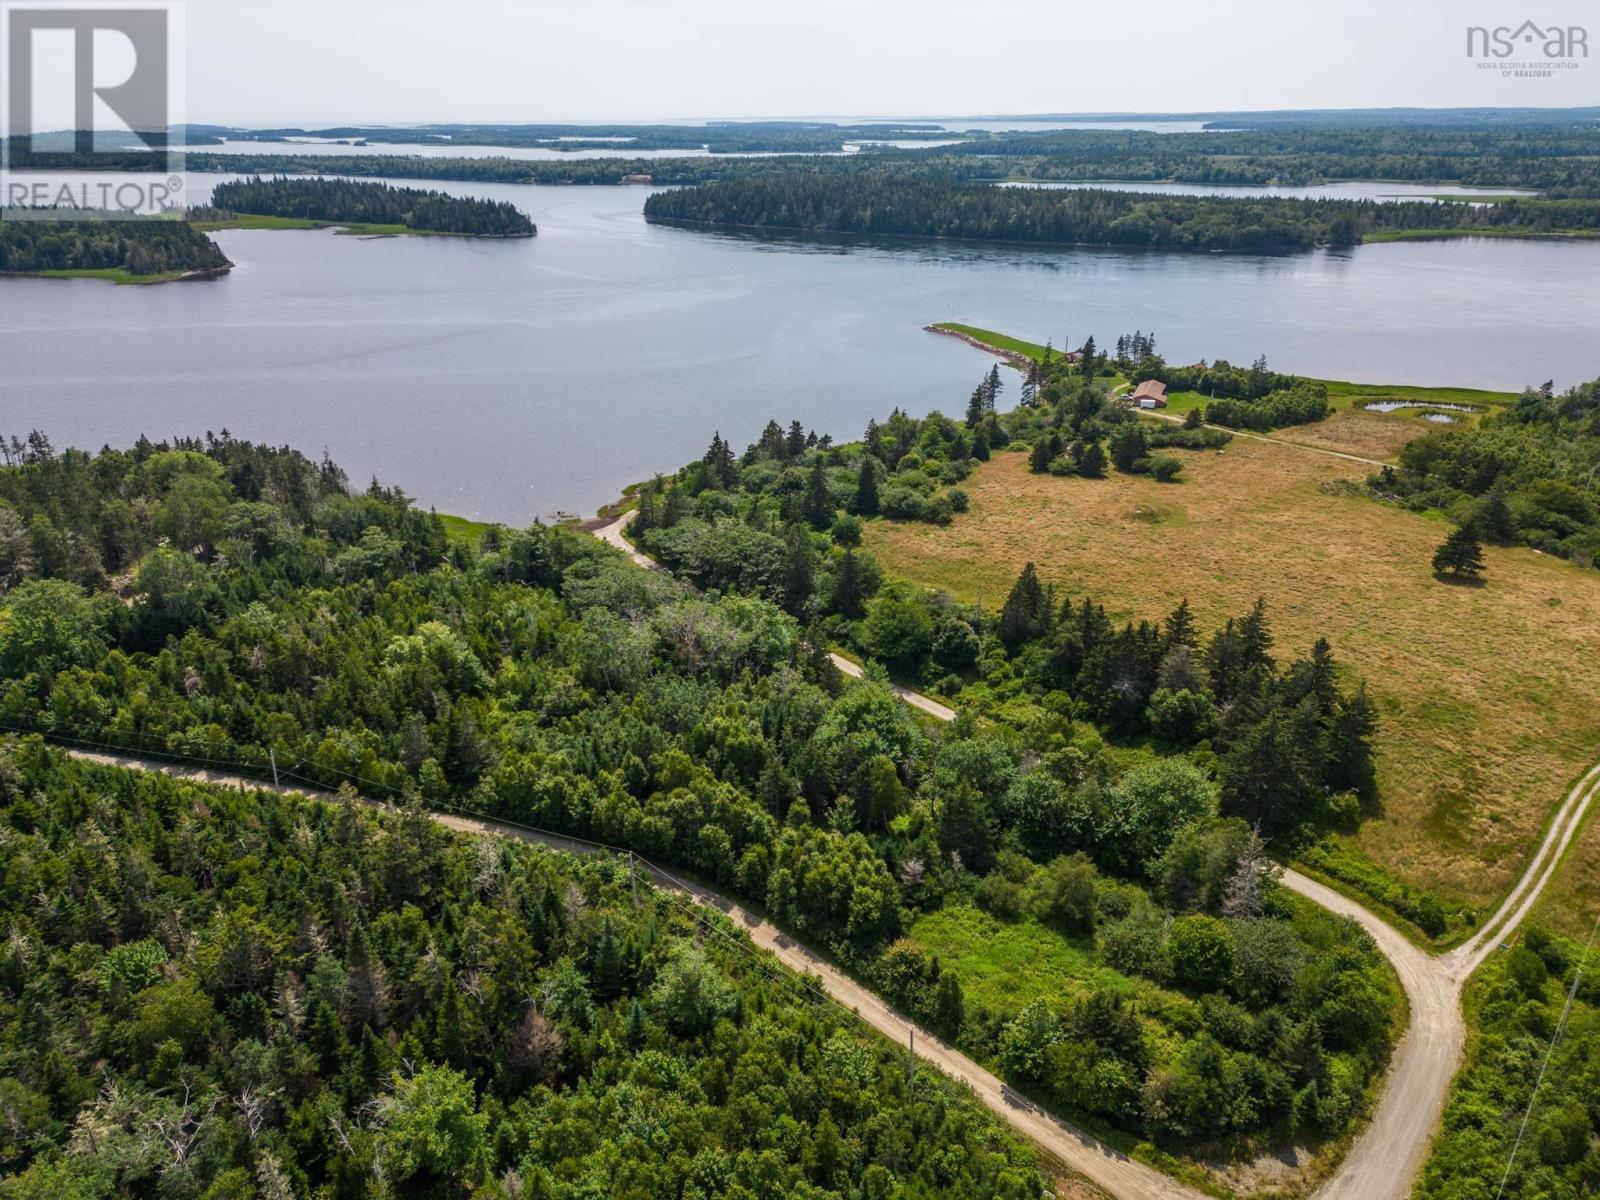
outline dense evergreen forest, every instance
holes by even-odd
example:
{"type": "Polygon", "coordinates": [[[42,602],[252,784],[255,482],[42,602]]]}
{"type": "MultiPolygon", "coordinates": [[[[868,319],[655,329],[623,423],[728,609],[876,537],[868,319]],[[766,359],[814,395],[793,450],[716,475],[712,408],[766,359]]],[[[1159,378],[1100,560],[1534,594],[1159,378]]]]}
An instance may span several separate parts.
{"type": "MultiPolygon", "coordinates": [[[[1525,187],[1558,196],[1600,198],[1600,129],[1591,118],[1522,112],[1497,123],[1374,117],[1356,122],[1317,122],[1311,115],[1239,118],[1248,127],[1187,133],[1152,133],[1135,130],[1051,130],[1044,133],[964,131],[957,146],[870,147],[871,138],[939,138],[934,131],[898,126],[860,126],[846,134],[825,130],[765,130],[751,126],[612,126],[603,130],[586,126],[549,126],[537,136],[591,139],[561,146],[618,147],[594,138],[634,136],[637,149],[794,150],[801,153],[837,150],[846,135],[870,142],[864,152],[840,158],[647,158],[526,162],[509,158],[399,158],[362,155],[354,145],[350,156],[294,155],[292,143],[263,141],[260,157],[189,150],[189,171],[330,171],[341,174],[392,174],[409,178],[519,179],[530,182],[615,182],[627,174],[650,174],[667,185],[793,173],[878,173],[951,182],[990,179],[1161,181],[1299,186],[1352,178],[1488,187],[1525,187]]],[[[462,146],[521,146],[513,131],[483,130],[450,138],[462,146]]],[[[368,141],[415,141],[410,130],[365,131],[368,141]]],[[[38,160],[41,170],[60,170],[73,163],[71,155],[45,153],[38,160]]],[[[109,155],[98,154],[93,165],[106,171],[109,155]]],[[[124,166],[151,160],[126,154],[124,166]]]]}
{"type": "Polygon", "coordinates": [[[532,237],[537,230],[527,215],[509,203],[475,198],[458,198],[436,191],[335,179],[251,178],[218,184],[213,191],[211,205],[225,211],[322,221],[404,226],[411,229],[483,237],[532,237]]]}
{"type": "Polygon", "coordinates": [[[1477,425],[1447,428],[1409,442],[1401,451],[1399,468],[1385,468],[1368,481],[1375,493],[1420,511],[1442,510],[1486,541],[1523,544],[1591,566],[1600,556],[1600,397],[1600,379],[1556,393],[1552,385],[1526,391],[1516,403],[1500,412],[1484,416],[1477,425]]]}
{"type": "Polygon", "coordinates": [[[1479,207],[1423,201],[1399,202],[1186,196],[1091,189],[1002,188],[988,185],[896,180],[865,176],[791,175],[750,178],[652,194],[644,205],[647,219],[732,228],[758,228],[814,234],[935,237],[1065,244],[1077,243],[1199,250],[1276,251],[1353,245],[1370,236],[1419,231],[1553,232],[1557,230],[1600,230],[1600,201],[1512,201],[1479,207]]]}
{"type": "MultiPolygon", "coordinates": [[[[903,148],[869,146],[859,154],[819,158],[803,152],[838,148],[817,142],[793,156],[758,159],[698,158],[577,159],[564,161],[364,155],[354,145],[349,156],[295,155],[292,144],[263,142],[260,156],[189,152],[187,167],[196,171],[348,174],[528,182],[614,183],[628,175],[648,175],[658,184],[674,185],[789,174],[866,174],[950,182],[988,180],[1181,182],[1201,184],[1302,186],[1351,179],[1535,189],[1554,197],[1600,198],[1600,128],[1591,120],[1560,121],[1526,114],[1506,123],[1434,123],[1397,120],[1390,124],[1258,121],[1255,128],[1165,134],[1105,129],[997,133],[963,132],[959,145],[903,148]]],[[[92,162],[60,152],[36,155],[39,169],[150,167],[150,156],[95,154],[92,162]]],[[[674,135],[697,147],[708,134],[698,126],[674,135]]],[[[920,133],[895,128],[872,135],[915,139],[920,133]]],[[[716,143],[718,150],[751,149],[750,143],[716,143]]],[[[671,149],[668,137],[650,144],[671,149]]]]}
{"type": "MultiPolygon", "coordinates": [[[[729,546],[765,560],[774,544],[784,552],[782,589],[761,578],[700,593],[571,529],[494,530],[476,547],[446,547],[439,521],[378,484],[353,494],[335,466],[221,436],[194,443],[58,453],[41,434],[12,443],[0,479],[0,724],[155,753],[228,762],[425,804],[456,805],[631,847],[754,902],[1029,1091],[1098,1128],[1151,1138],[1166,1149],[1247,1154],[1287,1137],[1320,1140],[1348,1129],[1387,1056],[1395,991],[1374,946],[1354,925],[1316,916],[1263,874],[1262,835],[1288,845],[1300,828],[1349,819],[1369,784],[1371,711],[1321,646],[1280,665],[1265,612],[1200,620],[1183,608],[1162,626],[1113,626],[1090,597],[1070,604],[1028,574],[998,616],[900,592],[851,543],[847,500],[791,521],[780,495],[817,477],[852,496],[879,459],[805,437],[738,456],[720,447],[652,502],[679,512],[646,540],[705,534],[709,562],[729,546]],[[1043,922],[1099,964],[1078,993],[1018,1010],[965,998],[962,977],[906,936],[919,914],[976,906],[1002,920],[1043,922]],[[925,653],[997,719],[926,728],[878,677],[849,685],[816,648],[852,631],[899,670],[925,653]],[[1107,1086],[1084,1091],[1086,1068],[1107,1086]]],[[[885,427],[877,454],[944,432],[903,418],[885,427]]],[[[707,1104],[737,1108],[736,1092],[707,1091],[707,1104]]],[[[573,942],[565,952],[582,964],[594,947],[573,942]]],[[[593,1136],[585,1115],[571,1136],[593,1136]]]]}
{"type": "Polygon", "coordinates": [[[445,833],[415,807],[386,811],[216,788],[72,762],[29,739],[0,748],[0,832],[6,847],[0,906],[8,937],[0,962],[0,1190],[6,1200],[71,1200],[147,1196],[289,1200],[293,1197],[707,1197],[1039,1197],[1043,1182],[1031,1156],[954,1086],[925,1071],[908,1078],[903,1051],[864,1034],[845,1013],[753,956],[723,919],[634,881],[622,861],[582,861],[525,845],[445,833]]]}
{"type": "Polygon", "coordinates": [[[225,270],[232,265],[212,240],[182,221],[151,219],[99,221],[43,221],[9,220],[0,223],[0,272],[25,273],[71,270],[120,270],[134,276],[152,276],[170,273],[225,270]]]}

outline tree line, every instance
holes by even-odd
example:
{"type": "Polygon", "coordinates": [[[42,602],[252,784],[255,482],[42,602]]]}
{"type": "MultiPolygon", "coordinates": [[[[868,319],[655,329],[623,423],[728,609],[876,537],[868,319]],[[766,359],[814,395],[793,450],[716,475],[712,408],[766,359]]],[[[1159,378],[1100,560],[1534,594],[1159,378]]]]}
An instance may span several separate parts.
{"type": "Polygon", "coordinates": [[[147,276],[178,272],[225,270],[232,265],[213,240],[183,222],[170,219],[51,221],[8,220],[0,224],[0,273],[38,273],[47,271],[120,269],[132,275],[147,276]]]}
{"type": "Polygon", "coordinates": [[[526,214],[507,202],[455,197],[436,191],[340,179],[252,178],[220,182],[213,190],[211,204],[222,211],[308,219],[319,221],[401,225],[411,229],[485,237],[532,237],[537,230],[526,214]]]}
{"type": "Polygon", "coordinates": [[[514,842],[446,833],[414,805],[392,811],[208,786],[72,762],[29,738],[0,747],[0,826],[8,846],[0,903],[9,937],[0,960],[0,1194],[10,1200],[88,1200],[133,1195],[225,1198],[476,1196],[481,1200],[590,1195],[865,1197],[960,1195],[1033,1200],[1044,1185],[1036,1161],[969,1097],[926,1070],[908,1074],[903,1051],[864,1034],[845,1013],[753,957],[727,922],[645,885],[619,860],[585,861],[514,842]]]}
{"type": "Polygon", "coordinates": [[[1403,446],[1398,467],[1384,467],[1367,481],[1374,494],[1418,511],[1441,509],[1478,540],[1503,544],[1522,544],[1590,566],[1600,556],[1600,398],[1600,381],[1590,381],[1558,393],[1550,383],[1528,389],[1506,409],[1483,415],[1477,423],[1441,428],[1403,446]]]}
{"type": "MultiPolygon", "coordinates": [[[[1096,953],[1111,973],[1149,979],[1204,1015],[1171,1029],[1155,1011],[1122,1017],[1125,1083],[1116,1112],[1082,1111],[1179,1149],[1222,1135],[1331,1136],[1345,1127],[1386,1054],[1389,995],[1370,943],[1343,925],[1314,935],[1298,926],[1268,886],[1231,904],[1228,881],[1257,879],[1254,819],[1268,835],[1341,816],[1363,746],[1326,653],[1279,669],[1260,613],[1219,630],[1218,638],[1112,625],[1090,600],[1071,605],[1028,586],[997,616],[912,596],[874,574],[838,511],[798,527],[766,526],[776,501],[740,491],[763,470],[798,471],[802,492],[832,446],[792,428],[771,433],[748,463],[721,440],[688,471],[704,483],[655,496],[684,510],[666,532],[698,522],[756,548],[810,546],[809,564],[796,560],[792,611],[769,598],[764,580],[700,594],[572,529],[491,530],[476,547],[446,546],[437,520],[378,484],[354,493],[334,466],[226,438],[89,455],[55,450],[41,434],[8,446],[15,465],[0,469],[12,568],[0,617],[0,722],[147,751],[231,762],[412,803],[455,805],[625,846],[716,882],[873,980],[917,913],[980,901],[1004,911],[1008,889],[1047,890],[1030,872],[1068,873],[1061,890],[1095,904],[1096,953]],[[964,706],[1009,675],[1021,681],[1004,721],[925,730],[880,678],[847,685],[817,648],[851,629],[885,658],[916,645],[973,684],[964,706]],[[1117,681],[1149,660],[1175,696],[1177,740],[1131,753],[1096,726],[1142,728],[1159,687],[1140,705],[1117,681]],[[1208,1062],[1226,1061],[1230,1118],[1206,1121],[1208,1062]],[[858,622],[837,623],[819,604],[856,586],[865,608],[858,622]],[[1168,638],[1197,638],[1187,671],[1161,676],[1168,638]],[[1293,945],[1270,980],[1256,974],[1257,948],[1293,945]],[[1259,733],[1216,719],[1223,702],[1254,714],[1259,733]]],[[[975,1004],[945,1031],[1033,1091],[1076,1112],[1084,1096],[1063,1090],[1076,1053],[1090,1053],[1091,1026],[1025,1025],[975,1004]],[[1024,1051],[1035,1031],[1053,1067],[1041,1074],[1024,1051]]],[[[940,982],[950,1022],[962,980],[940,982]]],[[[387,850],[381,858],[402,868],[416,856],[387,850]]]]}
{"type": "Polygon", "coordinates": [[[1529,234],[1600,227],[1600,201],[1514,201],[1478,206],[1418,201],[1333,200],[1148,194],[1085,188],[1051,189],[897,179],[879,175],[810,173],[744,178],[653,194],[644,202],[646,219],[733,228],[770,229],[802,233],[955,238],[1033,243],[1119,245],[1188,250],[1283,251],[1359,244],[1366,236],[1414,231],[1512,230],[1529,234]]]}

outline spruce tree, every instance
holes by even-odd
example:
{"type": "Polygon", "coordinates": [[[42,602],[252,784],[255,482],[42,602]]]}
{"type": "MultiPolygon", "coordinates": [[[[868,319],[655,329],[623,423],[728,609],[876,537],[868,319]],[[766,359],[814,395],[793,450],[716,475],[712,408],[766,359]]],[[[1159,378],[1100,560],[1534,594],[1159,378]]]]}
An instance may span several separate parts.
{"type": "Polygon", "coordinates": [[[1266,607],[1264,598],[1259,598],[1250,613],[1238,624],[1240,646],[1245,669],[1261,666],[1270,667],[1273,661],[1269,653],[1274,642],[1266,617],[1266,607]]]}
{"type": "Polygon", "coordinates": [[[1148,451],[1148,440],[1142,426],[1136,423],[1130,423],[1122,428],[1112,440],[1112,459],[1117,469],[1124,473],[1133,473],[1141,459],[1145,457],[1148,451]]]}
{"type": "Polygon", "coordinates": [[[971,457],[980,461],[987,461],[990,457],[990,443],[987,425],[980,424],[974,432],[970,449],[971,457]]]}
{"type": "Polygon", "coordinates": [[[1497,483],[1480,501],[1471,523],[1481,537],[1491,541],[1506,543],[1513,541],[1516,535],[1516,526],[1502,485],[1497,483]]]}
{"type": "Polygon", "coordinates": [[[877,477],[877,462],[871,454],[863,454],[858,474],[854,510],[857,514],[868,517],[877,515],[879,511],[879,501],[877,477]]]}
{"type": "Polygon", "coordinates": [[[860,566],[853,549],[847,549],[840,562],[834,582],[833,595],[833,608],[841,615],[850,619],[857,619],[864,615],[865,597],[865,585],[860,566]]]}
{"type": "Polygon", "coordinates": [[[1014,651],[1042,629],[1041,615],[1046,611],[1046,600],[1033,562],[1026,563],[1001,609],[998,626],[998,634],[1008,650],[1014,651]]]}
{"type": "Polygon", "coordinates": [[[1079,461],[1079,473],[1090,478],[1100,478],[1104,476],[1107,465],[1107,457],[1105,451],[1099,442],[1097,440],[1086,443],[1079,461]]]}
{"type": "Polygon", "coordinates": [[[1470,526],[1463,525],[1452,531],[1433,556],[1432,564],[1435,572],[1442,574],[1447,573],[1457,578],[1478,578],[1485,567],[1480,541],[1470,526]]]}
{"type": "Polygon", "coordinates": [[[1193,649],[1198,646],[1198,638],[1188,600],[1184,597],[1166,620],[1163,632],[1163,643],[1166,650],[1181,646],[1193,649]]]}
{"type": "Polygon", "coordinates": [[[806,435],[800,421],[796,419],[791,422],[788,431],[785,449],[787,455],[791,460],[799,458],[806,450],[806,435]]]}
{"type": "Polygon", "coordinates": [[[1048,470],[1050,464],[1056,456],[1056,450],[1052,437],[1041,435],[1035,442],[1030,452],[1029,461],[1029,470],[1035,473],[1042,473],[1048,470]]]}
{"type": "Polygon", "coordinates": [[[969,428],[976,427],[983,419],[986,412],[985,385],[980,384],[973,392],[969,400],[965,415],[965,423],[969,428]]]}
{"type": "Polygon", "coordinates": [[[802,526],[793,526],[786,542],[782,583],[782,608],[796,617],[804,616],[815,591],[815,557],[809,537],[802,526]]]}
{"type": "Polygon", "coordinates": [[[834,504],[827,480],[822,455],[814,455],[808,482],[805,503],[805,517],[814,528],[824,528],[831,523],[834,511],[834,504]]]}

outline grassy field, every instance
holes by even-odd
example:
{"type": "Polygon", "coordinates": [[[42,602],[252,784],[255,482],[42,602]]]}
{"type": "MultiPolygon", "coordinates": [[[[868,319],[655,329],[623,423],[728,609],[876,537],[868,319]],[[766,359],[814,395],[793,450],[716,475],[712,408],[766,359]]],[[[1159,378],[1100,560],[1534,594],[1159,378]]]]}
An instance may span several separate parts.
{"type": "MultiPolygon", "coordinates": [[[[959,976],[969,1016],[984,1008],[1008,1020],[1033,1000],[1043,1000],[1057,1010],[1096,991],[1108,991],[1135,1001],[1150,1045],[1159,1053],[1171,1053],[1203,1020],[1196,999],[1146,979],[1125,975],[1102,962],[1090,938],[1069,938],[1032,919],[1002,920],[969,904],[955,904],[917,917],[906,936],[959,976]]],[[[1202,1158],[1166,1153],[1151,1143],[1080,1114],[1069,1114],[1117,1148],[1193,1184],[1223,1195],[1303,1196],[1341,1160],[1350,1135],[1321,1144],[1296,1146],[1300,1165],[1288,1168],[1264,1142],[1243,1139],[1202,1158]]],[[[1310,903],[1290,898],[1290,914],[1303,943],[1324,948],[1333,942],[1338,919],[1310,903]]],[[[1405,1027],[1407,1012],[1397,980],[1385,969],[1385,980],[1394,997],[1391,1039],[1397,1039],[1405,1027]]]]}
{"type": "Polygon", "coordinates": [[[333,229],[340,234],[371,236],[414,235],[419,236],[460,236],[432,230],[415,229],[401,224],[391,224],[325,221],[301,218],[253,214],[239,214],[228,220],[194,222],[194,228],[203,232],[214,232],[220,230],[302,230],[333,229]]]}
{"type": "Polygon", "coordinates": [[[1600,236],[1600,232],[1582,229],[1535,232],[1525,229],[1483,226],[1461,229],[1452,228],[1387,230],[1370,231],[1362,235],[1363,244],[1405,241],[1438,240],[1485,237],[1490,238],[1538,240],[1586,239],[1600,236]]]}
{"type": "MultiPolygon", "coordinates": [[[[1003,351],[1023,355],[1037,361],[1041,361],[1046,347],[994,331],[954,322],[938,322],[932,328],[966,336],[1003,351]]],[[[1058,353],[1062,348],[1056,347],[1058,353]]]]}
{"type": "Polygon", "coordinates": [[[1238,439],[1221,453],[1185,455],[1185,483],[1175,486],[1118,474],[1101,481],[1030,474],[1023,454],[999,454],[966,482],[972,508],[947,527],[872,521],[866,543],[889,572],[996,608],[1026,561],[1073,596],[1092,595],[1120,617],[1160,617],[1187,596],[1205,629],[1246,611],[1259,595],[1267,600],[1281,656],[1299,653],[1324,634],[1345,666],[1366,680],[1381,709],[1378,764],[1383,813],[1348,840],[1351,847],[1403,882],[1480,909],[1509,887],[1544,820],[1571,781],[1600,754],[1600,657],[1593,653],[1595,629],[1600,628],[1600,575],[1529,550],[1489,548],[1486,586],[1460,587],[1437,582],[1427,566],[1446,526],[1341,490],[1339,484],[1367,473],[1363,465],[1283,445],[1238,439]]]}
{"type": "Polygon", "coordinates": [[[92,269],[88,268],[53,270],[48,270],[36,273],[42,277],[66,279],[96,279],[108,281],[120,285],[143,285],[169,282],[183,277],[190,272],[178,270],[151,274],[134,274],[121,267],[92,269]]]}
{"type": "Polygon", "coordinates": [[[941,962],[958,972],[968,1004],[1011,1016],[1036,998],[1055,1004],[1102,989],[1131,997],[1144,988],[1155,990],[1155,985],[1136,981],[1096,962],[1094,949],[1087,940],[1070,940],[1035,921],[1002,922],[975,907],[955,906],[920,915],[909,930],[910,938],[941,958],[941,962]]]}
{"type": "Polygon", "coordinates": [[[450,544],[475,548],[486,531],[494,527],[494,523],[476,521],[453,515],[441,513],[437,515],[443,524],[450,544]]]}

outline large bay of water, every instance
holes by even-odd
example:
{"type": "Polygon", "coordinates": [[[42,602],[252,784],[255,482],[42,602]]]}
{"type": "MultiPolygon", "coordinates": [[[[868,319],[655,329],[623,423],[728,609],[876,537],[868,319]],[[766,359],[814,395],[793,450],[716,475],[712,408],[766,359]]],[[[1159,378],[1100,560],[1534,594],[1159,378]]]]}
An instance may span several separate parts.
{"type": "Polygon", "coordinates": [[[1326,377],[1513,388],[1554,378],[1561,386],[1600,375],[1600,243],[1477,241],[1394,244],[1280,257],[926,244],[826,246],[645,225],[642,188],[447,184],[451,191],[513,200],[538,220],[538,238],[504,243],[440,238],[364,239],[325,232],[234,231],[217,236],[238,269],[219,281],[128,288],[92,281],[0,279],[0,434],[44,428],[58,444],[89,447],[214,430],[331,453],[360,482],[373,473],[446,512],[519,522],[563,510],[586,514],[633,481],[696,457],[716,429],[742,447],[772,417],[848,438],[891,409],[959,411],[988,360],[966,345],[922,331],[926,322],[955,319],[1056,343],[1153,329],[1169,361],[1267,356],[1275,367],[1326,377]]]}

